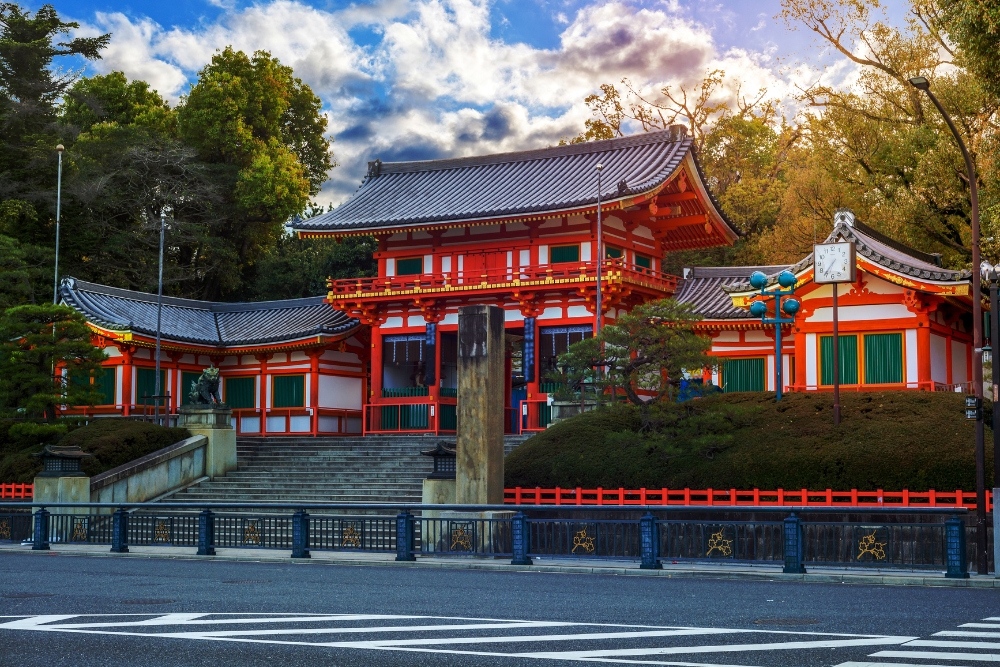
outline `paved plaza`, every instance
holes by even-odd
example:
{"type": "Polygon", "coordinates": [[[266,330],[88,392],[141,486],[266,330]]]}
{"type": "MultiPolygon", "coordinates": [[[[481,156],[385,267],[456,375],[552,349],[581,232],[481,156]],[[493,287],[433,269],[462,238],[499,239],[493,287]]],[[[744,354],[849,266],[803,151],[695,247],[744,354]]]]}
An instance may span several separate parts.
{"type": "Polygon", "coordinates": [[[136,557],[122,558],[32,554],[0,552],[0,644],[23,665],[265,665],[298,664],[353,665],[510,665],[599,663],[704,666],[822,666],[911,665],[960,667],[1000,662],[1000,598],[995,590],[924,586],[853,585],[769,580],[663,576],[647,577],[584,573],[345,565],[136,557]]]}

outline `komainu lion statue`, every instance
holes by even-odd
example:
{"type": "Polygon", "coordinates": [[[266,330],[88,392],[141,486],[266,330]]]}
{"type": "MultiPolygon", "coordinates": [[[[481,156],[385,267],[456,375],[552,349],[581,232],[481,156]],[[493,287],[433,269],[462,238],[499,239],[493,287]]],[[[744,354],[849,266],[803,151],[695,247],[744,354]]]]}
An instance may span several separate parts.
{"type": "Polygon", "coordinates": [[[211,405],[213,406],[222,405],[220,393],[220,387],[221,381],[218,367],[211,366],[205,369],[197,381],[192,381],[189,398],[193,404],[200,405],[211,405]]]}

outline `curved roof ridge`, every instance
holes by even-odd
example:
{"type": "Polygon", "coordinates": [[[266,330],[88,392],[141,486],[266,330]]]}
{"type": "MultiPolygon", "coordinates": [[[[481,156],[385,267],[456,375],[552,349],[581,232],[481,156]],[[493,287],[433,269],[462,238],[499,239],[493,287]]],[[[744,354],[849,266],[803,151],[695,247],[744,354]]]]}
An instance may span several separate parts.
{"type": "Polygon", "coordinates": [[[686,127],[678,125],[670,129],[580,143],[474,156],[429,160],[397,162],[382,162],[378,160],[370,162],[374,176],[391,173],[407,173],[429,171],[439,171],[474,166],[481,166],[557,158],[566,156],[602,153],[621,148],[639,146],[668,141],[694,143],[686,134],[686,127]]]}

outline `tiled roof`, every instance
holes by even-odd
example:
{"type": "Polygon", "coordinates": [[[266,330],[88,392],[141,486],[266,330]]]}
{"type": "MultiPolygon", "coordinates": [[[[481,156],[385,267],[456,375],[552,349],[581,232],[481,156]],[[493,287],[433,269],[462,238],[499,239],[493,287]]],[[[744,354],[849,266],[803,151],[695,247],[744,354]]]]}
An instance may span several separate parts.
{"type": "MultiPolygon", "coordinates": [[[[857,221],[845,222],[837,220],[833,229],[824,242],[836,242],[842,239],[855,243],[857,254],[892,271],[918,279],[937,282],[957,282],[969,280],[972,272],[947,269],[940,266],[939,257],[910,248],[857,221]]],[[[787,269],[797,274],[812,266],[813,256],[810,252],[806,257],[787,269]]],[[[727,292],[739,292],[751,289],[747,279],[735,284],[724,287],[727,292]]],[[[780,269],[768,274],[768,285],[776,282],[780,269]]]]}
{"type": "MultiPolygon", "coordinates": [[[[296,231],[309,232],[384,228],[440,222],[470,221],[516,215],[562,211],[596,204],[597,164],[602,163],[602,201],[610,202],[650,190],[665,182],[689,154],[694,155],[692,140],[679,128],[620,138],[525,151],[455,159],[394,163],[370,162],[368,174],[356,193],[346,202],[328,213],[292,223],[296,231]]],[[[712,204],[718,212],[719,204],[713,198],[712,204]]]]}
{"type": "Polygon", "coordinates": [[[748,310],[734,306],[731,297],[722,288],[726,286],[745,282],[754,271],[761,271],[767,274],[777,273],[788,267],[782,266],[749,266],[745,267],[697,267],[685,269],[683,278],[679,281],[675,299],[680,302],[692,303],[696,313],[707,319],[747,319],[751,317],[748,310]]]}
{"type": "MultiPolygon", "coordinates": [[[[266,302],[232,303],[211,302],[169,297],[162,298],[161,336],[166,340],[222,347],[285,342],[320,335],[336,335],[349,333],[360,325],[358,321],[324,303],[323,296],[308,298],[266,302]]],[[[79,311],[93,324],[112,330],[127,331],[152,336],[156,333],[157,295],[94,284],[68,277],[62,280],[60,290],[63,302],[79,311]]]]}

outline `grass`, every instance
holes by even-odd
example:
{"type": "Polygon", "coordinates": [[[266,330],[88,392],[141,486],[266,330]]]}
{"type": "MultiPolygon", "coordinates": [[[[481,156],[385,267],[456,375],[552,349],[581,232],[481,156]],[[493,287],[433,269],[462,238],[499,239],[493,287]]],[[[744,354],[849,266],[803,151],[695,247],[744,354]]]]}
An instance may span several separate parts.
{"type": "Polygon", "coordinates": [[[40,459],[31,455],[43,450],[45,444],[77,445],[94,456],[83,460],[81,467],[88,475],[92,476],[131,461],[168,446],[190,436],[188,429],[163,427],[155,424],[121,419],[96,419],[88,425],[69,431],[64,425],[30,424],[11,422],[0,422],[0,483],[30,483],[42,468],[40,459]]]}
{"type": "MultiPolygon", "coordinates": [[[[792,393],[775,402],[773,393],[731,393],[653,408],[644,421],[638,408],[630,405],[611,406],[563,421],[526,441],[505,459],[506,485],[529,487],[680,488],[795,489],[876,490],[973,490],[975,486],[974,422],[964,420],[964,396],[955,393],[903,392],[842,393],[842,424],[835,428],[832,423],[832,394],[814,392],[792,393]]],[[[987,488],[992,486],[992,433],[987,426],[987,488]]]]}

